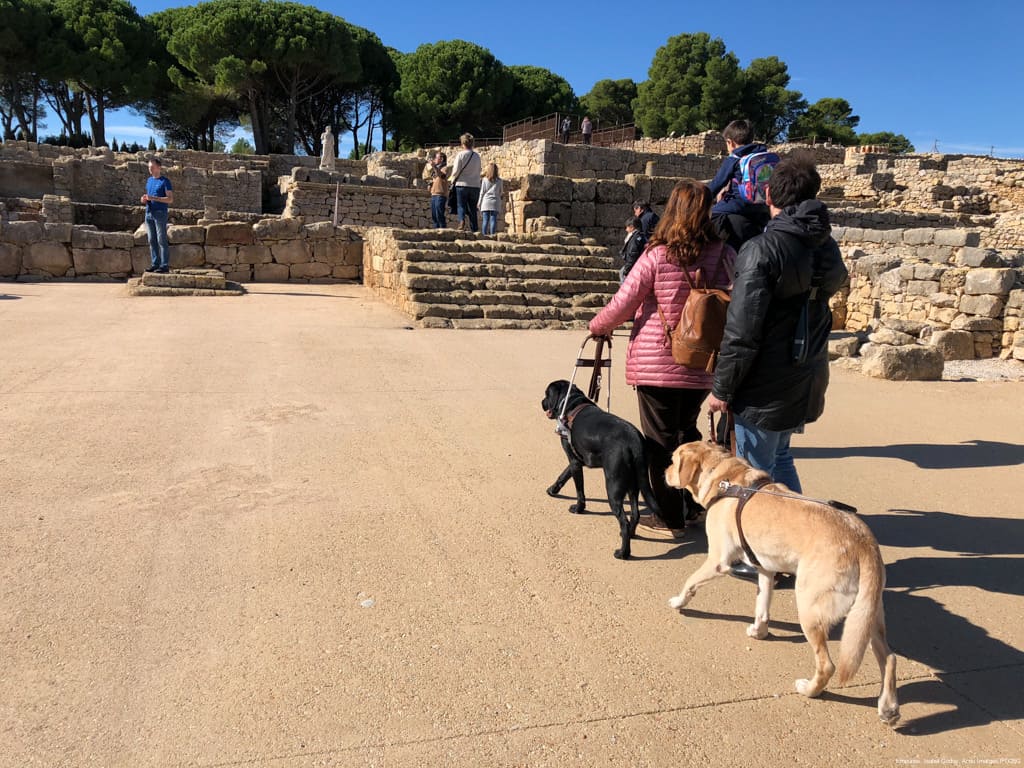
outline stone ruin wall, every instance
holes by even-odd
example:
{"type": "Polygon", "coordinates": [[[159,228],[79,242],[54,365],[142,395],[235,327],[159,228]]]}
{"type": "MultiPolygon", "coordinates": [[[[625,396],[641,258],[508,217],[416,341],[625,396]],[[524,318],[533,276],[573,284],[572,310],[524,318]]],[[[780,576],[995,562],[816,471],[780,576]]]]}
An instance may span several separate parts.
{"type": "MultiPolygon", "coordinates": [[[[333,282],[340,280],[357,280],[361,277],[362,241],[357,231],[325,222],[304,224],[297,219],[265,219],[252,224],[245,222],[222,222],[201,226],[169,226],[171,268],[202,267],[220,269],[230,280],[238,282],[259,281],[333,282]]],[[[121,279],[140,274],[150,265],[150,253],[144,227],[132,232],[102,232],[93,227],[25,221],[0,222],[0,279],[43,280],[57,278],[72,278],[102,280],[121,279]]]]}
{"type": "MultiPolygon", "coordinates": [[[[971,334],[976,356],[1018,354],[1022,341],[1019,323],[1024,241],[1024,162],[971,156],[933,155],[889,156],[864,149],[780,144],[775,151],[814,151],[823,180],[823,196],[832,208],[835,231],[851,270],[851,284],[837,300],[837,312],[847,329],[860,332],[878,319],[902,318],[971,334]]],[[[720,147],[710,154],[679,154],[681,150],[717,147],[715,135],[637,142],[616,149],[564,145],[549,141],[519,141],[479,150],[484,163],[496,161],[513,194],[513,205],[504,211],[506,232],[534,231],[538,222],[552,222],[617,251],[633,199],[650,200],[659,210],[679,177],[711,178],[720,163],[720,147]],[[656,176],[645,176],[650,161],[656,176]]],[[[172,208],[172,223],[191,224],[201,215],[203,192],[240,197],[247,201],[230,217],[256,219],[261,208],[257,190],[272,175],[281,183],[286,217],[274,224],[304,232],[303,223],[333,220],[335,183],[339,179],[339,223],[356,227],[393,226],[412,228],[429,226],[429,198],[422,175],[427,153],[376,153],[364,161],[338,161],[336,173],[319,172],[317,158],[236,156],[171,150],[166,153],[178,197],[196,209],[172,208]]],[[[146,175],[138,156],[10,142],[0,148],[0,218],[45,221],[39,241],[21,242],[15,234],[2,241],[6,276],[14,274],[11,264],[20,258],[17,274],[29,277],[126,274],[123,255],[113,258],[120,270],[97,270],[81,252],[77,269],[74,250],[124,250],[122,238],[100,248],[94,236],[80,235],[77,247],[64,226],[78,220],[81,206],[92,206],[90,217],[108,213],[112,221],[140,221],[141,207],[106,202],[130,194],[133,200],[146,175]],[[56,240],[67,254],[44,270],[45,252],[58,249],[30,246],[56,240]],[[10,197],[13,178],[46,196],[10,197]]],[[[323,267],[293,267],[288,255],[246,262],[263,242],[238,243],[228,258],[203,236],[200,242],[181,242],[187,227],[174,236],[179,262],[198,265],[198,251],[184,246],[202,246],[204,265],[224,267],[233,278],[328,279],[323,267]]],[[[132,247],[132,272],[148,255],[135,234],[132,247]]],[[[298,265],[318,263],[308,247],[309,260],[298,265]]]]}

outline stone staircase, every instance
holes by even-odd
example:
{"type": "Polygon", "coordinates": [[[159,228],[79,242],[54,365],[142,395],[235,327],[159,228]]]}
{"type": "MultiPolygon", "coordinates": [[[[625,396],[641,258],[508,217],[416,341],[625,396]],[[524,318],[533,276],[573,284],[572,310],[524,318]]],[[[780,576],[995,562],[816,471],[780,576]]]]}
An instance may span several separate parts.
{"type": "Polygon", "coordinates": [[[425,327],[476,328],[583,328],[619,287],[618,275],[610,250],[561,231],[487,237],[449,230],[404,230],[375,228],[367,230],[364,246],[364,284],[425,327]]]}

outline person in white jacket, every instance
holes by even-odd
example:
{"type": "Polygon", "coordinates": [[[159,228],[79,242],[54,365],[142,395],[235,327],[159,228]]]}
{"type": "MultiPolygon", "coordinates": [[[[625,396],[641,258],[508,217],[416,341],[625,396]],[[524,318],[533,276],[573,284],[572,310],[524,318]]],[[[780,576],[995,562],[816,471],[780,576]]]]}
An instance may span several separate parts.
{"type": "Polygon", "coordinates": [[[482,216],[482,235],[494,235],[497,230],[497,222],[502,208],[503,190],[503,180],[499,177],[497,165],[491,162],[486,168],[481,182],[479,206],[482,216]]]}
{"type": "Polygon", "coordinates": [[[449,181],[456,189],[457,211],[460,231],[467,228],[475,233],[478,228],[477,213],[479,206],[481,171],[481,158],[474,150],[474,136],[465,132],[459,139],[463,149],[456,156],[449,175],[449,181]]]}

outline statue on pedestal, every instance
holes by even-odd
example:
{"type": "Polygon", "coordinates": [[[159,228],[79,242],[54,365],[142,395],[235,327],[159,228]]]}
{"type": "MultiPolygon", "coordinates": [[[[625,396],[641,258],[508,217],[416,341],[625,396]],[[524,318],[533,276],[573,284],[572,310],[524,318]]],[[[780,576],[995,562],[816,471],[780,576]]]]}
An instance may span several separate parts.
{"type": "Polygon", "coordinates": [[[321,137],[322,151],[320,166],[320,170],[335,171],[335,139],[330,126],[326,126],[321,137]]]}

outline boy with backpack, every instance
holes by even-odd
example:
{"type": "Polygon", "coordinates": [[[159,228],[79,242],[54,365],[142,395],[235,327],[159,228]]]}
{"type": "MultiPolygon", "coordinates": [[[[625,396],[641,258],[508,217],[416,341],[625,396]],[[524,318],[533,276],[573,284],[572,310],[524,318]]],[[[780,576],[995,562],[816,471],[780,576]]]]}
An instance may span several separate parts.
{"type": "Polygon", "coordinates": [[[716,232],[736,250],[747,240],[762,232],[770,217],[765,195],[765,191],[775,165],[779,162],[779,155],[768,151],[766,144],[754,142],[752,125],[746,120],[736,120],[729,123],[723,131],[729,155],[723,162],[714,178],[709,185],[711,192],[718,200],[712,208],[712,222],[716,232]]]}

